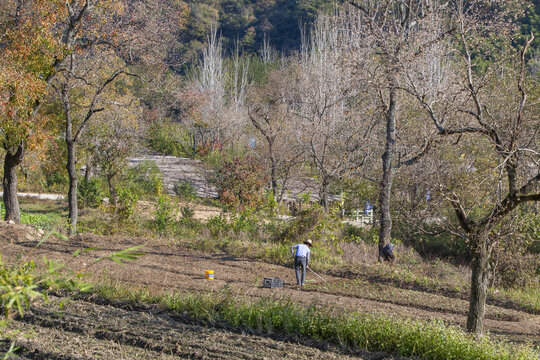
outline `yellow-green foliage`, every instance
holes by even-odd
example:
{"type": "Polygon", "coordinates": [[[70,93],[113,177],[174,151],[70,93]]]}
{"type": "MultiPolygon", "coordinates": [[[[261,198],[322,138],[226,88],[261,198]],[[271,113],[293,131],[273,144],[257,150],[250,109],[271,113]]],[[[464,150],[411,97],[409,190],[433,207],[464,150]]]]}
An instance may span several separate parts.
{"type": "Polygon", "coordinates": [[[33,262],[26,263],[19,266],[9,266],[5,265],[0,256],[0,302],[7,318],[14,308],[22,317],[24,309],[29,306],[30,302],[34,299],[39,297],[43,297],[42,293],[38,291],[38,287],[34,270],[35,267],[33,262]]]}

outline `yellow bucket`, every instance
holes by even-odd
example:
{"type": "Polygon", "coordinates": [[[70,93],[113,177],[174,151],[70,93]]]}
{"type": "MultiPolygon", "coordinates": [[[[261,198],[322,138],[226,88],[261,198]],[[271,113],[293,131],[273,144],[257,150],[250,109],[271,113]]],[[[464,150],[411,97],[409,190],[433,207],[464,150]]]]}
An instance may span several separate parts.
{"type": "Polygon", "coordinates": [[[214,278],[214,271],[212,270],[207,270],[206,269],[205,274],[206,279],[211,280],[215,279],[214,278]]]}

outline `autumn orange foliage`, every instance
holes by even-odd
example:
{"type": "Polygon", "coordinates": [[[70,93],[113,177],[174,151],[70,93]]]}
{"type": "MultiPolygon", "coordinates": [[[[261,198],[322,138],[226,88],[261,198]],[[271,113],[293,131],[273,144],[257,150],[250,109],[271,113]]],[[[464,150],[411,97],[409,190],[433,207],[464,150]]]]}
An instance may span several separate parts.
{"type": "Polygon", "coordinates": [[[12,0],[5,2],[1,5],[0,32],[0,42],[3,50],[0,54],[0,113],[1,143],[6,150],[17,146],[42,127],[44,119],[34,116],[37,107],[47,90],[47,80],[52,74],[54,61],[61,57],[63,52],[59,37],[55,32],[55,25],[63,14],[63,8],[60,1],[51,0],[22,1],[17,7],[12,0]]]}

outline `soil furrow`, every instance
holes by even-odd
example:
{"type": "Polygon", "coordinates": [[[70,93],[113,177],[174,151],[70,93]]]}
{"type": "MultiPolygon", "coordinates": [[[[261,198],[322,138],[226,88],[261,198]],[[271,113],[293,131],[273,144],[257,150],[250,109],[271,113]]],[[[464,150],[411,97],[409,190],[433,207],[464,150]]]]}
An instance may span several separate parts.
{"type": "MultiPolygon", "coordinates": [[[[238,299],[274,299],[278,301],[289,301],[304,306],[317,306],[339,313],[356,312],[408,317],[416,319],[437,319],[464,327],[466,320],[466,302],[456,303],[464,294],[417,288],[409,289],[417,291],[411,300],[402,291],[390,292],[381,295],[382,300],[361,297],[363,291],[368,291],[375,281],[398,288],[407,288],[408,284],[399,284],[365,274],[366,287],[345,276],[323,275],[328,282],[346,282],[353,295],[310,290],[311,284],[323,284],[308,272],[308,286],[302,288],[295,286],[294,270],[288,267],[216,253],[201,253],[178,248],[161,238],[145,239],[80,235],[66,243],[52,240],[33,250],[38,241],[3,243],[0,250],[3,259],[21,259],[21,254],[26,254],[36,261],[43,256],[64,264],[69,268],[90,273],[88,281],[100,281],[144,289],[152,294],[189,293],[210,296],[224,292],[238,299]],[[103,261],[91,266],[97,256],[139,245],[145,244],[143,257],[120,266],[109,261],[103,261]],[[275,277],[283,279],[285,286],[281,289],[262,288],[264,277],[275,277]],[[100,248],[97,252],[83,253],[74,258],[71,253],[77,248],[100,248]],[[204,270],[214,270],[215,280],[205,280],[204,270]]],[[[166,311],[155,306],[109,301],[86,295],[66,301],[61,309],[53,304],[34,307],[24,319],[16,319],[10,329],[21,330],[21,334],[11,334],[21,348],[21,358],[44,359],[177,359],[343,359],[356,358],[373,360],[391,358],[384,354],[345,352],[338,347],[293,336],[277,335],[263,336],[252,330],[229,327],[225,324],[213,324],[166,311]]],[[[509,303],[510,311],[494,304],[489,306],[485,324],[488,331],[514,341],[540,345],[540,317],[523,311],[509,303]],[[490,309],[494,310],[495,317],[489,314],[490,309]]],[[[313,263],[317,261],[315,253],[313,263]]]]}
{"type": "MultiPolygon", "coordinates": [[[[22,337],[18,338],[17,344],[22,347],[18,354],[24,359],[59,359],[63,360],[108,359],[114,347],[122,348],[126,353],[138,353],[137,357],[127,357],[135,359],[157,359],[159,354],[178,358],[201,359],[368,359],[380,358],[381,354],[349,355],[333,350],[329,344],[324,344],[325,349],[309,346],[301,338],[294,342],[292,337],[285,341],[266,336],[250,334],[240,331],[230,331],[224,328],[208,327],[193,324],[194,320],[186,317],[156,310],[155,308],[144,306],[126,309],[128,304],[116,303],[115,306],[107,304],[100,305],[80,299],[73,299],[60,310],[53,303],[32,308],[24,318],[15,320],[16,328],[36,335],[28,338],[22,337]],[[51,345],[52,340],[47,340],[47,336],[57,336],[53,334],[60,334],[71,341],[94,344],[88,347],[90,356],[67,352],[57,344],[51,345]],[[108,349],[108,355],[100,355],[99,349],[108,349]],[[58,352],[51,350],[57,348],[58,352]]],[[[384,359],[395,359],[384,354],[384,359]]],[[[311,342],[319,346],[324,345],[311,342]]]]}

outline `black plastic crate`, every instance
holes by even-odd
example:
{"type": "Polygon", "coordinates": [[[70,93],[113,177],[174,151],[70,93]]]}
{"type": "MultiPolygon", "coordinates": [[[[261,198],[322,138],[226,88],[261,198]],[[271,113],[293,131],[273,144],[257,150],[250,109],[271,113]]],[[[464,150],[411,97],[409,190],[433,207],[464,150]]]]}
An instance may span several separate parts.
{"type": "Polygon", "coordinates": [[[279,278],[264,278],[263,285],[263,287],[268,288],[283,288],[283,280],[279,278]]]}

